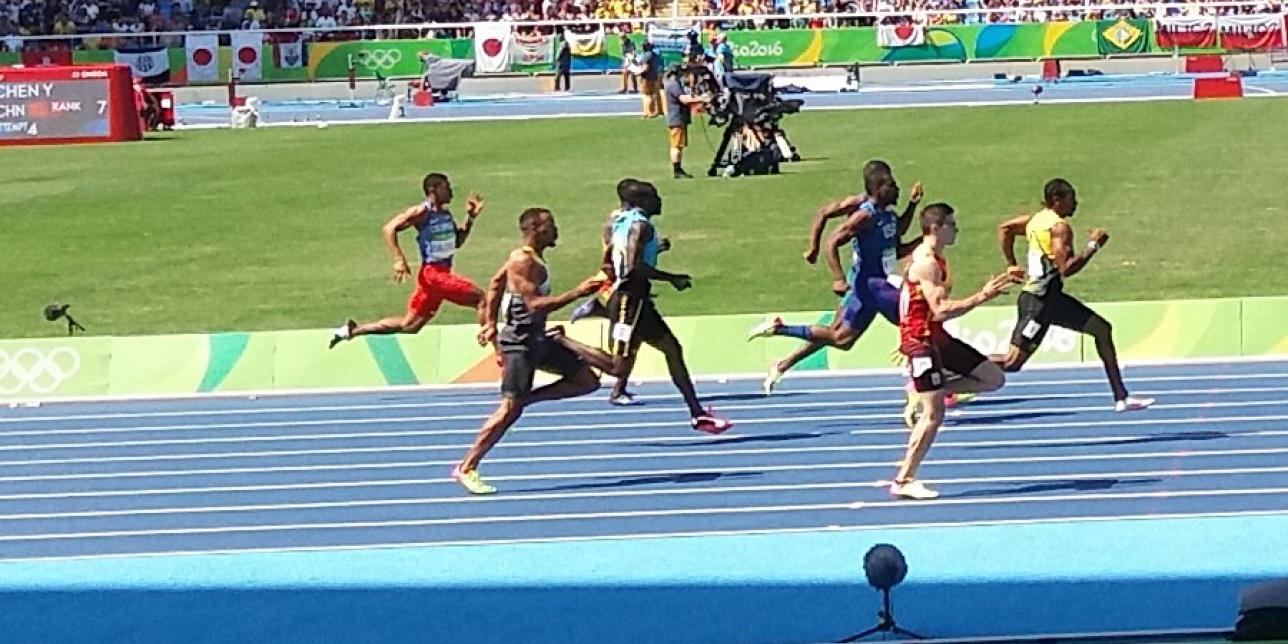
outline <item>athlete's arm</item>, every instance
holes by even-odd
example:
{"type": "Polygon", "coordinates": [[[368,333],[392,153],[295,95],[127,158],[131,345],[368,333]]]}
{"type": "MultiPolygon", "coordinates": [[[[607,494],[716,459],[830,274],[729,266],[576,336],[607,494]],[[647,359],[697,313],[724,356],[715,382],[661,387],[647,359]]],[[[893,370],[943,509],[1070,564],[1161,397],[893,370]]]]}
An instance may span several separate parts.
{"type": "Polygon", "coordinates": [[[905,208],[904,212],[898,217],[897,224],[897,237],[901,238],[909,229],[914,218],[915,211],[923,196],[923,190],[920,182],[918,180],[912,187],[909,197],[909,201],[905,208]]]}
{"type": "Polygon", "coordinates": [[[522,298],[526,307],[534,313],[548,313],[564,307],[581,297],[596,292],[604,281],[593,277],[585,280],[574,289],[557,295],[543,296],[539,294],[536,276],[538,264],[529,254],[517,249],[511,255],[508,265],[509,285],[511,292],[522,298]]]}
{"type": "Polygon", "coordinates": [[[467,200],[467,218],[464,225],[458,225],[456,231],[456,245],[458,248],[464,244],[472,229],[476,219],[482,211],[485,203],[483,197],[477,193],[472,193],[467,200]]]}
{"type": "Polygon", "coordinates": [[[426,212],[424,206],[419,205],[408,208],[394,217],[386,223],[382,230],[384,240],[394,256],[393,272],[395,282],[402,282],[410,273],[406,257],[399,245],[397,239],[397,234],[401,231],[414,225],[424,219],[426,212]]]}
{"type": "Polygon", "coordinates": [[[1054,262],[1062,277],[1067,278],[1076,274],[1082,270],[1099,249],[1109,239],[1107,233],[1100,229],[1094,229],[1091,233],[1091,239],[1083,252],[1075,256],[1072,251],[1073,239],[1071,227],[1066,223],[1062,221],[1051,228],[1051,239],[1054,262]]]}
{"type": "Polygon", "coordinates": [[[896,256],[898,259],[902,259],[911,255],[914,250],[920,245],[923,239],[922,235],[907,242],[901,242],[898,247],[896,252],[896,256]]]}
{"type": "Polygon", "coordinates": [[[808,249],[803,255],[806,261],[811,264],[816,263],[823,232],[828,221],[834,218],[853,214],[866,199],[866,194],[848,197],[825,204],[816,211],[811,223],[808,249]]]}
{"type": "Polygon", "coordinates": [[[491,279],[484,295],[484,319],[477,337],[480,346],[485,346],[495,340],[497,329],[498,311],[501,293],[507,281],[509,263],[508,259],[491,279]]]}
{"type": "Polygon", "coordinates": [[[628,235],[625,257],[625,277],[633,277],[651,280],[660,280],[669,282],[678,290],[684,290],[691,286],[691,278],[686,275],[669,273],[658,269],[641,260],[645,245],[655,233],[654,228],[650,225],[638,221],[632,225],[628,235]]]}
{"type": "Polygon", "coordinates": [[[485,294],[484,321],[484,326],[496,326],[498,318],[501,295],[507,281],[509,264],[507,261],[490,280],[485,294]]]}
{"type": "Polygon", "coordinates": [[[834,279],[833,291],[838,294],[842,294],[848,289],[839,254],[839,249],[858,235],[868,230],[873,225],[870,213],[860,210],[850,215],[845,222],[833,232],[829,238],[826,258],[834,279]]]}
{"type": "Polygon", "coordinates": [[[1032,215],[1022,215],[1002,222],[998,228],[998,241],[1008,267],[1020,267],[1015,255],[1014,244],[1016,237],[1024,235],[1026,227],[1032,215]]]}
{"type": "Polygon", "coordinates": [[[1006,287],[1015,280],[1006,273],[992,277],[978,292],[967,298],[960,300],[950,300],[943,282],[943,276],[936,262],[929,256],[924,255],[914,258],[908,272],[908,279],[918,282],[935,319],[944,320],[955,318],[992,299],[1003,293],[1006,287]]]}

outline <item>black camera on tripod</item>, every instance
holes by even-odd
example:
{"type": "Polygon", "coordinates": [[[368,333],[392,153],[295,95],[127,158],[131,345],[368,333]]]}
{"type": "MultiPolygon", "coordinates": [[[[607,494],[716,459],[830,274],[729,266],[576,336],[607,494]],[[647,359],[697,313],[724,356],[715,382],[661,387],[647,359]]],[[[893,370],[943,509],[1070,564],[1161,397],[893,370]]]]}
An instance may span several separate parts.
{"type": "Polygon", "coordinates": [[[722,140],[707,175],[714,176],[722,172],[727,176],[777,174],[782,161],[800,161],[800,155],[780,124],[783,117],[799,112],[804,100],[780,98],[773,84],[773,76],[765,73],[733,72],[723,77],[723,92],[716,94],[717,98],[705,106],[713,126],[725,126],[722,140]]]}

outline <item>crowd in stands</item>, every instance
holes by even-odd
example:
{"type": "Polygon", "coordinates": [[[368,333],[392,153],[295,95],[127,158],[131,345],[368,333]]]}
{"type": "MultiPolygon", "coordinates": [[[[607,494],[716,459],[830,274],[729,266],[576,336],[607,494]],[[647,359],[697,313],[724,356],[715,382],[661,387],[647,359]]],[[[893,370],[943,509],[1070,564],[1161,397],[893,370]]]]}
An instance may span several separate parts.
{"type": "MultiPolygon", "coordinates": [[[[671,12],[668,0],[0,0],[0,49],[18,49],[21,36],[89,34],[126,37],[143,32],[293,28],[298,27],[320,29],[374,25],[440,23],[464,23],[495,20],[586,19],[642,18],[671,12]]],[[[725,29],[807,27],[872,24],[872,18],[861,17],[850,20],[808,19],[795,17],[815,13],[903,12],[927,24],[1009,22],[1097,19],[1116,16],[1153,17],[1146,12],[1110,11],[1098,8],[1111,0],[679,0],[688,14],[715,16],[775,15],[783,17],[722,24],[725,29]],[[936,14],[943,9],[1006,9],[995,13],[936,14]],[[1057,9],[1031,7],[1059,5],[1057,9]]],[[[1161,0],[1176,7],[1167,9],[1168,14],[1217,14],[1279,12],[1282,7],[1277,0],[1236,7],[1214,7],[1200,0],[1161,0]]],[[[321,38],[432,37],[466,37],[470,30],[455,28],[429,28],[386,32],[334,32],[321,38]]]]}

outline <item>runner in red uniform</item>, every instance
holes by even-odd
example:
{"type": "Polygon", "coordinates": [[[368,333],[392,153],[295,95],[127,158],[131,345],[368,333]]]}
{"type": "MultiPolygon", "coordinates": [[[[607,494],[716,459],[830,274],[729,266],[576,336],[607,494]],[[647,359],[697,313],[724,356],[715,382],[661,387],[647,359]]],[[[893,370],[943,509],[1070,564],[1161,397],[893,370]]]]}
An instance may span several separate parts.
{"type": "Polygon", "coordinates": [[[906,454],[890,487],[891,494],[900,498],[932,499],[939,495],[916,479],[917,470],[930,448],[944,417],[945,397],[947,393],[981,393],[999,389],[1005,382],[1004,371],[968,344],[949,335],[943,328],[944,321],[961,315],[1001,294],[1017,279],[1006,273],[991,278],[980,291],[963,300],[950,300],[951,281],[944,249],[954,243],[958,232],[953,208],[938,202],[923,209],[920,216],[923,240],[913,252],[900,293],[900,351],[907,359],[907,367],[922,413],[913,427],[906,454]]]}
{"type": "Polygon", "coordinates": [[[482,197],[472,193],[467,201],[467,220],[460,226],[446,206],[452,202],[453,192],[448,176],[438,173],[430,173],[423,180],[424,201],[407,209],[389,221],[383,228],[384,239],[394,256],[393,275],[394,282],[401,282],[411,275],[407,260],[397,241],[398,232],[414,227],[422,262],[417,274],[416,287],[404,315],[361,324],[351,319],[334,331],[328,347],[333,348],[340,342],[370,334],[416,333],[437,314],[443,301],[475,309],[482,324],[482,291],[469,279],[452,271],[454,254],[463,245],[484,205],[482,197]]]}

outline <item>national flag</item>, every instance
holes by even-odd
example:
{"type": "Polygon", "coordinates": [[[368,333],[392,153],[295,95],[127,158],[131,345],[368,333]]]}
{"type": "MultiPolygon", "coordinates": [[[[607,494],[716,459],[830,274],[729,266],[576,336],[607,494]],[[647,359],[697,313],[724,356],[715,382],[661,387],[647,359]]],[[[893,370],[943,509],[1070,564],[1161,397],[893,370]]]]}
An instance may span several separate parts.
{"type": "Polygon", "coordinates": [[[651,43],[658,54],[667,53],[680,53],[684,51],[689,40],[689,34],[696,30],[689,28],[671,28],[650,24],[647,27],[647,42],[651,43]]]}
{"type": "Polygon", "coordinates": [[[274,66],[279,69],[294,69],[303,67],[305,63],[305,45],[297,34],[291,39],[278,39],[273,45],[274,66]]]}
{"type": "Polygon", "coordinates": [[[518,66],[549,65],[554,61],[554,36],[537,34],[529,35],[514,34],[512,38],[511,55],[511,63],[518,66]]]}
{"type": "Polygon", "coordinates": [[[1129,53],[1142,53],[1146,51],[1148,42],[1147,31],[1150,24],[1145,20],[1130,20],[1123,18],[1115,20],[1106,20],[1098,21],[1096,34],[1098,50],[1101,55],[1107,55],[1129,53]]]}
{"type": "Polygon", "coordinates": [[[1184,48],[1211,48],[1216,46],[1216,16],[1163,16],[1156,18],[1155,26],[1155,36],[1158,47],[1163,49],[1184,48]]]}
{"type": "Polygon", "coordinates": [[[1221,47],[1240,51],[1265,50],[1284,45],[1284,24],[1280,14],[1251,14],[1244,15],[1220,16],[1217,21],[1221,47]]]}
{"type": "Polygon", "coordinates": [[[232,63],[234,71],[238,78],[243,81],[257,81],[262,79],[262,54],[263,32],[236,31],[231,33],[232,63]]]}
{"type": "Polygon", "coordinates": [[[495,73],[507,71],[511,61],[510,49],[512,42],[512,27],[510,23],[502,22],[483,22],[474,24],[474,38],[475,58],[477,70],[481,73],[495,73]]]}
{"type": "Polygon", "coordinates": [[[604,50],[606,34],[601,24],[596,31],[589,33],[577,33],[565,29],[563,37],[569,44],[573,56],[582,57],[591,57],[600,55],[604,50]]]}
{"type": "Polygon", "coordinates": [[[134,77],[140,79],[149,84],[159,84],[168,82],[170,75],[168,50],[165,46],[140,48],[123,48],[115,50],[115,63],[129,65],[134,77]]]}
{"type": "Polygon", "coordinates": [[[878,27],[877,36],[877,43],[880,48],[895,48],[911,46],[920,46],[925,44],[925,29],[923,25],[905,21],[897,24],[883,24],[878,27]]]}
{"type": "Polygon", "coordinates": [[[194,34],[185,36],[185,45],[187,77],[189,83],[218,82],[218,34],[194,34]]]}

